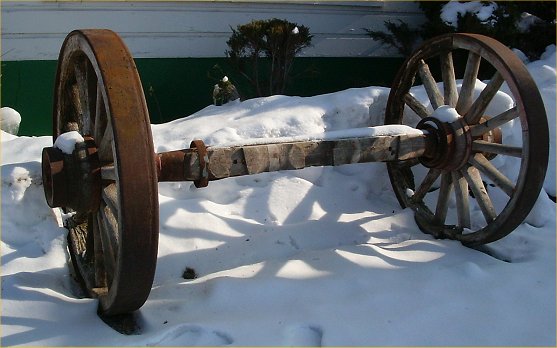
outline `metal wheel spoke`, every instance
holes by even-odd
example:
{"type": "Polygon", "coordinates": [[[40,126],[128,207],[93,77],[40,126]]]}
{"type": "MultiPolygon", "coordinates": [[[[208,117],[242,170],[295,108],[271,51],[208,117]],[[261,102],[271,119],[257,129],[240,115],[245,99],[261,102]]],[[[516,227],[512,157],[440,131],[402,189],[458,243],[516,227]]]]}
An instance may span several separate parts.
{"type": "Polygon", "coordinates": [[[409,93],[406,93],[403,98],[404,103],[407,105],[420,117],[422,118],[429,117],[431,114],[424,105],[419,102],[416,98],[409,93]]]}
{"type": "Polygon", "coordinates": [[[441,65],[443,82],[444,90],[444,104],[455,108],[458,99],[455,75],[452,54],[449,50],[445,52],[442,52],[440,56],[441,60],[441,65]]]}
{"type": "Polygon", "coordinates": [[[480,65],[481,60],[481,56],[473,52],[469,52],[461,88],[458,98],[456,109],[459,114],[465,114],[469,109],[472,104],[472,99],[475,86],[480,65]]]}
{"type": "Polygon", "coordinates": [[[477,152],[484,152],[511,156],[521,158],[523,154],[521,149],[523,148],[506,145],[495,143],[488,142],[483,140],[475,140],[472,144],[472,151],[477,152]]]}
{"type": "Polygon", "coordinates": [[[482,135],[497,128],[506,123],[518,117],[519,115],[518,111],[516,106],[490,119],[485,122],[476,124],[471,127],[470,130],[472,137],[477,137],[482,135]]]}
{"type": "Polygon", "coordinates": [[[450,173],[443,173],[441,176],[441,183],[434,218],[434,223],[440,225],[445,223],[447,213],[448,209],[448,204],[449,198],[453,188],[452,177],[450,173]]]}
{"type": "Polygon", "coordinates": [[[488,178],[497,186],[510,197],[514,194],[515,190],[514,183],[503,174],[494,166],[491,163],[483,154],[477,152],[474,156],[470,158],[469,162],[488,178]]]}
{"type": "Polygon", "coordinates": [[[478,123],[480,119],[483,115],[487,107],[503,83],[505,81],[499,71],[497,71],[472,105],[464,117],[466,122],[469,124],[474,124],[478,123]]]}
{"type": "Polygon", "coordinates": [[[462,228],[471,228],[471,223],[469,207],[469,201],[468,184],[466,180],[460,171],[451,171],[452,179],[454,185],[456,202],[458,218],[458,226],[462,228]]]}
{"type": "Polygon", "coordinates": [[[484,185],[480,173],[476,168],[472,166],[468,166],[466,169],[462,170],[462,173],[468,183],[481,210],[487,223],[489,223],[494,220],[497,216],[495,209],[484,185]]]}
{"type": "Polygon", "coordinates": [[[427,94],[432,105],[434,110],[438,108],[439,106],[443,105],[443,98],[437,86],[436,82],[431,73],[429,67],[422,58],[419,63],[419,74],[427,94]]]}
{"type": "Polygon", "coordinates": [[[433,168],[431,168],[418,188],[414,194],[411,198],[414,202],[417,202],[422,201],[425,196],[433,184],[441,174],[441,170],[433,168]]]}

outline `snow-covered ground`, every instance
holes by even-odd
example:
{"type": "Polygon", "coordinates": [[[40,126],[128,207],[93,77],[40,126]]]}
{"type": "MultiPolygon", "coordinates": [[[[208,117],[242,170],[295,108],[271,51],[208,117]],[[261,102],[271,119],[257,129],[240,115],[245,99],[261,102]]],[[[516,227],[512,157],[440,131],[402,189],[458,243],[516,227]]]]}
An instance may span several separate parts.
{"type": "MultiPolygon", "coordinates": [[[[390,186],[385,165],[377,163],[260,174],[212,182],[207,189],[194,189],[190,183],[159,183],[160,219],[160,240],[156,275],[152,292],[137,316],[141,330],[140,335],[124,336],[111,329],[96,315],[97,303],[92,299],[80,298],[78,288],[69,273],[65,233],[46,204],[41,184],[40,159],[41,148],[52,145],[51,137],[19,137],[2,132],[2,230],[1,241],[2,307],[2,345],[96,346],[149,345],[473,345],[523,346],[556,344],[556,272],[555,205],[543,191],[530,217],[511,234],[493,245],[499,259],[465,247],[456,241],[436,240],[418,230],[410,210],[401,210],[390,186]],[[191,281],[181,278],[186,267],[193,268],[199,277],[191,281]]],[[[200,138],[210,145],[238,144],[280,137],[298,138],[380,124],[390,89],[369,87],[307,98],[276,96],[208,107],[189,117],[152,127],[156,152],[188,147],[191,139],[200,138]]],[[[545,99],[551,137],[550,165],[543,189],[555,196],[555,102],[556,98],[555,47],[541,59],[528,65],[545,99]]],[[[425,93],[416,88],[413,93],[425,100],[425,93]]],[[[506,101],[504,94],[493,108],[506,101]]]]}

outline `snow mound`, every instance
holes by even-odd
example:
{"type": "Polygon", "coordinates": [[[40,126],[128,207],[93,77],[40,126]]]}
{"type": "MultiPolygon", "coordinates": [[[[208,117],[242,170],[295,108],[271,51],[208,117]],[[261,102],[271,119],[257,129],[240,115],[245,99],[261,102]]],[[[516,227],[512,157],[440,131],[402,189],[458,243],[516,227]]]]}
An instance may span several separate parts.
{"type": "Polygon", "coordinates": [[[2,107],[0,110],[0,127],[2,131],[13,135],[17,135],[21,121],[21,115],[15,110],[9,107],[2,107]]]}

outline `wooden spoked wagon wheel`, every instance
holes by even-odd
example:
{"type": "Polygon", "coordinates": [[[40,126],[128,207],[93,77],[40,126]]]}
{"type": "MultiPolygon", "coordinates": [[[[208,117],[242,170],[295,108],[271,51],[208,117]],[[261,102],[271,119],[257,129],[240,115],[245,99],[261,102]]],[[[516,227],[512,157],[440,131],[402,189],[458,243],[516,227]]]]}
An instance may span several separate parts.
{"type": "MultiPolygon", "coordinates": [[[[66,166],[71,165],[74,175],[66,175],[68,180],[74,177],[90,178],[82,182],[71,182],[64,192],[53,192],[56,199],[65,210],[76,214],[66,222],[70,231],[68,237],[69,249],[74,267],[91,296],[99,297],[99,313],[110,315],[134,311],[143,305],[151,289],[156,264],[158,241],[158,187],[149,117],[139,76],[132,57],[122,40],[114,32],[107,30],[79,30],[68,34],[60,52],[54,98],[54,140],[63,133],[76,130],[87,140],[86,151],[91,155],[89,160],[79,157],[77,148],[72,160],[64,162],[66,166]],[[81,196],[80,203],[75,203],[75,196],[81,196]]],[[[43,151],[43,173],[45,166],[53,168],[53,155],[46,159],[43,151]]]]}
{"type": "Polygon", "coordinates": [[[426,42],[406,61],[395,79],[388,102],[385,118],[385,124],[407,124],[435,134],[436,150],[417,160],[400,161],[388,163],[388,171],[394,191],[401,205],[413,209],[417,223],[422,230],[439,238],[456,239],[469,246],[476,246],[500,239],[516,228],[527,216],[535,202],[542,187],[548,160],[548,132],[546,115],[542,99],[533,80],[522,63],[513,52],[499,42],[485,36],[469,34],[453,34],[439,37],[426,42]],[[515,100],[507,111],[489,115],[490,106],[501,88],[515,100]],[[462,79],[458,79],[453,61],[455,56],[464,56],[467,60],[462,79]],[[423,84],[427,93],[427,102],[420,102],[416,96],[417,89],[410,89],[414,84],[423,84]],[[478,72],[486,68],[492,75],[486,85],[478,80],[478,72]],[[513,139],[522,139],[517,143],[512,143],[513,139]],[[447,112],[455,117],[447,118],[447,112]]]}

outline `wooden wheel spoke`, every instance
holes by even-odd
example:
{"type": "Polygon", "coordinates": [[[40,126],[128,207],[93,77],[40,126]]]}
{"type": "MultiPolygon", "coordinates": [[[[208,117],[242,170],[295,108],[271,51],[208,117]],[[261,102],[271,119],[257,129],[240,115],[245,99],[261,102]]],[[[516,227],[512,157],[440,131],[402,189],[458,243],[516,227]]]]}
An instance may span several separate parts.
{"type": "Polygon", "coordinates": [[[516,106],[482,123],[478,123],[472,126],[470,130],[472,137],[477,137],[482,135],[497,128],[510,121],[518,117],[519,115],[518,111],[516,106]]]}
{"type": "Polygon", "coordinates": [[[110,123],[108,123],[105,129],[105,131],[100,141],[101,142],[97,142],[99,159],[104,162],[111,161],[113,157],[112,152],[112,148],[113,136],[112,127],[110,123]]]}
{"type": "Polygon", "coordinates": [[[480,119],[483,115],[487,107],[503,83],[504,79],[498,70],[493,76],[487,85],[482,91],[478,97],[474,102],[464,117],[466,122],[469,124],[474,124],[478,123],[480,119]]]}
{"type": "Polygon", "coordinates": [[[460,171],[453,171],[451,173],[454,186],[456,202],[458,219],[458,226],[462,228],[471,228],[471,223],[469,207],[469,201],[468,184],[466,180],[460,171]]]}
{"type": "Polygon", "coordinates": [[[96,139],[100,139],[104,133],[106,125],[106,114],[104,105],[103,101],[102,92],[100,84],[97,84],[95,96],[95,113],[93,133],[93,137],[96,139]]]}
{"type": "Polygon", "coordinates": [[[110,281],[114,275],[118,253],[118,225],[117,216],[115,216],[112,210],[106,205],[102,204],[98,215],[100,230],[100,235],[102,243],[103,257],[106,271],[108,276],[108,280],[110,281]]]}
{"type": "Polygon", "coordinates": [[[103,188],[102,192],[102,196],[103,200],[111,211],[113,216],[118,217],[119,210],[118,195],[117,188],[116,184],[111,184],[103,188]]]}
{"type": "Polygon", "coordinates": [[[442,52],[440,56],[441,60],[441,65],[444,90],[444,104],[455,108],[458,99],[455,75],[452,54],[449,50],[445,52],[442,52]]]}
{"type": "Polygon", "coordinates": [[[72,87],[72,92],[74,96],[74,104],[78,115],[75,115],[80,119],[81,131],[84,135],[88,135],[92,134],[93,129],[91,113],[93,107],[91,97],[90,85],[93,81],[86,59],[82,59],[74,65],[74,71],[76,82],[72,87]]]}
{"type": "Polygon", "coordinates": [[[445,223],[447,213],[448,209],[448,204],[449,198],[453,188],[452,177],[450,173],[443,173],[441,176],[441,182],[434,218],[434,224],[441,225],[445,223]]]}
{"type": "Polygon", "coordinates": [[[503,155],[511,156],[521,158],[523,154],[522,148],[502,144],[494,143],[482,140],[475,140],[472,144],[472,151],[477,152],[484,152],[503,155]]]}
{"type": "Polygon", "coordinates": [[[96,214],[89,220],[90,227],[93,232],[94,251],[95,285],[96,288],[103,288],[107,286],[107,281],[105,269],[105,262],[103,253],[103,249],[101,237],[102,222],[98,220],[100,215],[96,214]]]}
{"type": "Polygon", "coordinates": [[[468,183],[481,210],[487,223],[489,223],[494,220],[497,216],[495,209],[484,185],[480,173],[476,168],[472,166],[468,166],[466,169],[462,170],[462,173],[468,183]]]}
{"type": "Polygon", "coordinates": [[[428,65],[427,65],[423,59],[419,61],[419,65],[418,67],[420,76],[425,89],[433,108],[433,109],[437,109],[439,106],[443,105],[443,98],[439,90],[435,80],[432,75],[428,65]]]}
{"type": "Polygon", "coordinates": [[[514,194],[515,190],[514,183],[503,174],[494,166],[491,163],[483,154],[477,152],[474,156],[470,158],[469,162],[488,178],[497,186],[510,197],[514,194]]]}
{"type": "Polygon", "coordinates": [[[87,90],[87,95],[88,113],[87,113],[90,125],[89,131],[86,135],[94,135],[95,120],[97,104],[97,98],[98,80],[95,72],[91,64],[87,61],[85,61],[86,69],[87,85],[83,88],[87,90]]]}
{"type": "Polygon", "coordinates": [[[117,175],[116,168],[113,166],[115,165],[109,165],[101,167],[101,177],[103,180],[116,181],[117,181],[117,175]]]}
{"type": "Polygon", "coordinates": [[[422,118],[429,117],[431,114],[424,105],[419,102],[416,98],[409,93],[406,93],[403,98],[405,104],[409,106],[418,116],[422,118]]]}
{"type": "Polygon", "coordinates": [[[81,92],[79,87],[77,84],[73,84],[70,91],[71,95],[73,110],[69,111],[75,115],[70,115],[78,120],[77,125],[77,129],[70,129],[75,130],[83,134],[83,110],[81,92]]]}
{"type": "Polygon", "coordinates": [[[422,201],[425,196],[433,184],[441,174],[441,170],[433,168],[429,170],[429,171],[420,185],[412,197],[411,196],[412,201],[417,202],[422,201]]]}
{"type": "Polygon", "coordinates": [[[419,161],[417,158],[413,158],[411,159],[402,161],[390,162],[393,164],[398,168],[396,169],[407,169],[415,166],[421,163],[419,161]]]}
{"type": "Polygon", "coordinates": [[[472,104],[472,99],[480,65],[481,60],[481,56],[473,52],[469,52],[461,88],[458,98],[456,109],[459,114],[465,114],[469,109],[472,104]]]}

